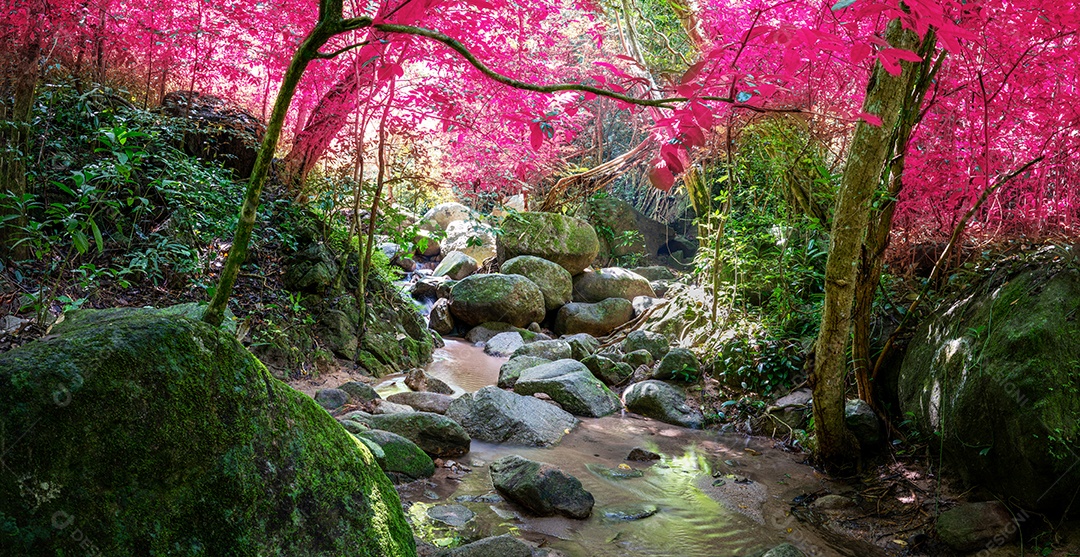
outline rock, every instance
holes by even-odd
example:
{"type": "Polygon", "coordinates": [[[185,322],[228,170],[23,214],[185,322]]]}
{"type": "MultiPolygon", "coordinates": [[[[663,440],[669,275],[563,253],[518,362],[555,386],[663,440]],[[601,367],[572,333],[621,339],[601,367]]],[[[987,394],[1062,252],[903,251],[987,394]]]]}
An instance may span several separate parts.
{"type": "Polygon", "coordinates": [[[622,505],[616,507],[608,508],[603,510],[603,515],[606,519],[621,521],[633,521],[645,519],[656,514],[660,510],[656,505],[645,503],[640,504],[622,505]]]}
{"type": "Polygon", "coordinates": [[[652,376],[653,379],[668,380],[673,379],[685,382],[696,382],[700,376],[700,365],[698,359],[690,350],[683,348],[672,348],[661,360],[652,376]]]}
{"type": "Polygon", "coordinates": [[[533,282],[519,275],[486,274],[469,276],[456,284],[451,291],[451,312],[456,319],[467,325],[473,326],[488,322],[505,322],[517,327],[525,327],[531,322],[543,320],[545,314],[543,293],[533,282]]]}
{"type": "Polygon", "coordinates": [[[431,392],[399,392],[388,396],[386,400],[393,403],[406,405],[418,411],[435,413],[436,414],[445,414],[450,405],[454,399],[448,395],[431,392]]]}
{"type": "Polygon", "coordinates": [[[777,408],[798,407],[808,406],[812,400],[812,391],[806,387],[792,392],[776,400],[772,405],[777,408]]]}
{"type": "Polygon", "coordinates": [[[596,355],[590,355],[580,361],[588,368],[592,374],[604,383],[610,386],[617,385],[621,383],[633,374],[634,368],[627,364],[622,362],[616,362],[607,357],[596,355]]]}
{"type": "Polygon", "coordinates": [[[415,282],[409,287],[410,295],[415,299],[421,301],[439,299],[438,290],[439,286],[446,282],[449,278],[445,277],[436,277],[433,276],[420,279],[415,282]]]}
{"type": "Polygon", "coordinates": [[[631,367],[631,368],[636,369],[642,366],[651,367],[654,362],[654,357],[649,351],[642,349],[641,349],[626,353],[623,357],[623,361],[631,367]]]}
{"type": "Polygon", "coordinates": [[[581,363],[571,359],[563,359],[524,370],[514,386],[514,391],[520,394],[531,395],[537,393],[545,393],[571,414],[593,417],[600,417],[608,415],[620,409],[621,405],[618,398],[581,363]]]}
{"type": "Polygon", "coordinates": [[[438,277],[445,276],[453,280],[460,280],[476,272],[479,266],[476,260],[468,255],[460,251],[451,251],[446,255],[433,272],[433,276],[438,277]]]}
{"type": "Polygon", "coordinates": [[[636,267],[629,270],[630,271],[643,277],[650,282],[660,280],[673,281],[678,278],[670,268],[660,265],[655,266],[636,267]]]}
{"type": "Polygon", "coordinates": [[[454,321],[451,313],[449,300],[445,299],[438,299],[432,306],[429,313],[428,324],[431,329],[442,335],[448,335],[454,330],[454,321]]]}
{"type": "Polygon", "coordinates": [[[484,442],[532,446],[549,446],[557,444],[566,432],[573,429],[579,421],[570,414],[535,398],[504,391],[494,386],[486,386],[474,393],[466,393],[452,403],[446,415],[461,424],[473,438],[484,442]]]}
{"type": "Polygon", "coordinates": [[[1059,513],[1070,507],[1074,493],[1080,488],[1080,467],[1074,467],[1075,457],[1061,458],[1078,452],[1074,440],[1080,436],[1080,411],[1075,393],[1080,387],[1080,376],[1071,362],[1080,361],[1080,321],[1073,318],[1080,307],[1080,269],[1059,270],[1052,265],[1036,265],[1010,273],[996,273],[920,324],[908,348],[899,376],[899,400],[901,413],[912,415],[912,424],[929,439],[944,429],[941,441],[943,464],[970,484],[981,484],[1022,508],[1059,513]]]}
{"type": "Polygon", "coordinates": [[[349,382],[339,386],[338,389],[347,393],[352,401],[369,401],[381,398],[381,396],[368,384],[357,382],[349,382]]]}
{"type": "Polygon", "coordinates": [[[570,273],[558,264],[538,257],[527,255],[523,255],[506,260],[499,269],[504,274],[514,274],[524,276],[535,283],[540,289],[544,296],[546,311],[553,311],[571,301],[573,282],[570,273]]]}
{"type": "Polygon", "coordinates": [[[810,508],[820,511],[837,511],[854,507],[857,504],[850,498],[834,494],[828,494],[820,497],[810,504],[810,508]]]}
{"type": "Polygon", "coordinates": [[[445,280],[437,285],[436,290],[436,297],[439,299],[445,299],[449,300],[450,296],[453,286],[457,284],[458,281],[454,280],[445,280]]]}
{"type": "MultiPolygon", "coordinates": [[[[165,314],[183,316],[200,322],[203,314],[208,305],[204,302],[189,302],[163,308],[159,311],[165,314]]],[[[236,336],[238,323],[235,315],[230,308],[225,308],[224,319],[219,329],[236,336]]],[[[18,329],[25,323],[31,322],[9,315],[4,317],[3,324],[0,328],[0,332],[13,332],[18,329]]]]}
{"type": "Polygon", "coordinates": [[[413,412],[409,413],[364,416],[360,413],[351,413],[352,419],[364,424],[373,429],[388,431],[403,436],[419,446],[426,453],[434,457],[457,457],[468,453],[471,442],[471,438],[461,425],[451,419],[441,415],[427,412],[413,412]]]}
{"type": "Polygon", "coordinates": [[[555,326],[555,332],[561,335],[586,333],[596,337],[600,337],[608,335],[618,327],[626,323],[632,317],[633,309],[629,301],[621,298],[610,298],[598,303],[569,303],[562,307],[557,314],[555,326]]]}
{"type": "Polygon", "coordinates": [[[438,557],[533,557],[532,547],[508,534],[486,538],[440,553],[438,557]]]}
{"type": "MultiPolygon", "coordinates": [[[[810,413],[810,405],[812,401],[812,392],[808,389],[800,389],[776,400],[767,410],[767,415],[773,419],[787,426],[780,430],[787,432],[787,430],[802,429],[810,413]]],[[[766,421],[766,425],[762,426],[763,431],[768,429],[770,424],[766,421]]]]}
{"type": "Polygon", "coordinates": [[[572,358],[580,361],[590,355],[596,353],[599,348],[599,341],[593,336],[586,333],[578,333],[569,335],[563,335],[560,339],[570,343],[572,354],[572,358]]]}
{"type": "Polygon", "coordinates": [[[372,406],[373,408],[371,413],[377,415],[384,415],[416,412],[416,410],[410,406],[403,404],[396,403],[383,399],[374,400],[372,406]]]}
{"type": "Polygon", "coordinates": [[[415,247],[414,251],[414,255],[431,258],[441,254],[441,246],[439,241],[435,234],[427,230],[419,230],[412,240],[415,247]]]}
{"type": "Polygon", "coordinates": [[[573,278],[573,299],[577,302],[589,302],[594,303],[610,298],[622,298],[630,301],[639,296],[655,297],[655,293],[646,279],[622,268],[612,267],[594,271],[587,271],[573,278]]]}
{"type": "Polygon", "coordinates": [[[997,501],[976,503],[965,503],[942,513],[937,519],[935,528],[939,538],[955,551],[962,552],[976,551],[990,545],[997,546],[1010,542],[1016,537],[1019,529],[1012,515],[1006,507],[997,501]]]}
{"type": "Polygon", "coordinates": [[[869,404],[862,400],[856,399],[846,401],[845,408],[845,422],[864,449],[869,449],[881,442],[881,424],[876,414],[869,404]]]}
{"type": "Polygon", "coordinates": [[[506,217],[502,223],[503,233],[497,237],[497,249],[499,261],[503,262],[522,255],[532,255],[559,264],[572,275],[580,274],[595,258],[600,248],[595,231],[588,223],[576,218],[554,213],[524,212],[506,217]]]}
{"type": "Polygon", "coordinates": [[[386,431],[372,429],[353,434],[358,437],[376,444],[383,452],[385,456],[381,465],[385,473],[396,483],[402,483],[419,479],[431,477],[436,470],[432,459],[414,443],[405,437],[386,431]]]}
{"type": "Polygon", "coordinates": [[[572,349],[569,343],[563,340],[548,340],[544,341],[537,341],[523,345],[514,352],[512,357],[529,356],[551,360],[567,359],[572,357],[572,349]]]}
{"type": "Polygon", "coordinates": [[[587,219],[598,231],[598,238],[600,246],[600,255],[612,258],[618,258],[633,254],[639,256],[648,255],[643,235],[638,230],[634,207],[622,199],[611,196],[595,197],[588,200],[583,208],[587,215],[587,219]]]}
{"type": "Polygon", "coordinates": [[[633,315],[634,319],[639,316],[651,308],[666,302],[661,298],[657,298],[646,296],[638,296],[632,299],[633,315]]]}
{"type": "Polygon", "coordinates": [[[497,385],[501,388],[513,388],[522,372],[526,369],[548,363],[552,360],[531,356],[520,356],[513,357],[501,366],[497,385]]]}
{"type": "Polygon", "coordinates": [[[805,554],[793,545],[789,543],[784,543],[766,552],[762,557],[805,557],[805,554]]]}
{"type": "Polygon", "coordinates": [[[509,357],[516,354],[516,351],[526,346],[521,334],[515,331],[509,331],[497,334],[486,342],[484,349],[486,354],[497,357],[509,357]]]}
{"type": "Polygon", "coordinates": [[[340,555],[342,550],[385,557],[415,555],[413,535],[401,510],[398,496],[368,450],[311,399],[270,376],[266,368],[232,336],[203,323],[145,308],[73,311],[44,338],[0,354],[0,421],[5,427],[4,465],[17,473],[0,473],[0,511],[6,525],[0,541],[0,553],[7,555],[64,555],[76,553],[123,555],[174,554],[180,547],[223,555],[340,555]],[[304,521],[270,519],[274,517],[304,516],[304,521]]]}
{"type": "Polygon", "coordinates": [[[632,385],[626,389],[623,395],[623,399],[627,409],[633,412],[667,423],[695,429],[701,428],[703,424],[703,417],[701,413],[687,404],[685,392],[679,388],[660,381],[652,380],[646,380],[632,385]]]}
{"type": "Polygon", "coordinates": [[[632,461],[649,461],[661,459],[661,455],[652,451],[638,447],[631,450],[626,459],[632,461]]]}
{"type": "Polygon", "coordinates": [[[455,504],[448,504],[446,505],[437,505],[428,509],[426,513],[428,517],[435,521],[440,522],[454,528],[462,528],[475,517],[475,513],[463,505],[455,504]]]}
{"type": "Polygon", "coordinates": [[[459,251],[471,257],[481,264],[488,259],[496,256],[496,244],[495,231],[491,226],[472,220],[464,220],[451,223],[446,230],[446,236],[441,245],[444,253],[459,251]]]}
{"type": "Polygon", "coordinates": [[[482,324],[472,328],[466,333],[465,338],[470,342],[474,344],[486,343],[497,334],[510,331],[516,331],[520,333],[523,329],[515,327],[507,323],[499,322],[486,322],[482,324]]]}
{"type": "Polygon", "coordinates": [[[493,462],[489,468],[494,487],[507,499],[519,504],[540,516],[549,516],[557,513],[571,518],[584,519],[590,515],[594,502],[592,495],[584,489],[578,479],[549,464],[528,460],[516,455],[511,455],[493,462]]]}
{"type": "Polygon", "coordinates": [[[435,221],[444,232],[451,223],[465,220],[470,218],[472,213],[470,209],[461,203],[450,202],[437,205],[425,213],[422,217],[422,221],[435,221]]]}
{"type": "Polygon", "coordinates": [[[653,290],[657,298],[653,299],[663,299],[668,297],[668,293],[671,289],[672,282],[661,280],[656,281],[650,281],[650,286],[653,290]]]}
{"type": "MultiPolygon", "coordinates": [[[[4,316],[0,323],[0,333],[8,334],[16,332],[32,321],[27,319],[23,319],[11,314],[4,316]]],[[[198,308],[198,303],[190,303],[188,304],[180,304],[180,306],[189,306],[193,304],[198,308]]],[[[172,308],[175,312],[178,306],[172,306],[169,308],[165,308],[164,312],[172,308]]],[[[189,312],[185,307],[182,311],[189,312]]],[[[226,309],[229,314],[231,310],[226,309]]],[[[232,321],[235,323],[235,316],[232,321]]],[[[192,315],[191,318],[197,318],[192,315]]],[[[201,316],[201,312],[198,314],[201,316]]]]}
{"type": "Polygon", "coordinates": [[[349,396],[345,391],[338,389],[321,389],[316,392],[314,398],[319,405],[328,410],[334,410],[343,406],[348,402],[349,396]]]}
{"type": "Polygon", "coordinates": [[[622,351],[626,354],[643,349],[648,351],[654,360],[659,360],[663,358],[670,349],[669,343],[666,337],[660,334],[648,331],[639,330],[629,333],[622,343],[622,351]]]}
{"type": "Polygon", "coordinates": [[[411,390],[422,392],[430,392],[448,395],[453,394],[453,390],[443,381],[428,374],[422,368],[413,368],[406,373],[404,382],[411,390]]]}
{"type": "Polygon", "coordinates": [[[291,257],[285,264],[285,271],[282,277],[282,283],[288,291],[323,295],[329,291],[338,273],[338,266],[334,256],[327,247],[320,243],[312,243],[291,257]]]}
{"type": "Polygon", "coordinates": [[[219,97],[192,91],[172,91],[162,98],[160,110],[167,115],[189,120],[190,124],[181,128],[183,132],[182,148],[188,155],[219,162],[225,167],[233,170],[236,179],[245,180],[251,176],[266,127],[259,119],[239,106],[219,97]]]}
{"type": "Polygon", "coordinates": [[[394,260],[393,264],[398,267],[406,273],[410,273],[414,271],[417,267],[416,261],[410,258],[406,257],[400,257],[394,260]]]}

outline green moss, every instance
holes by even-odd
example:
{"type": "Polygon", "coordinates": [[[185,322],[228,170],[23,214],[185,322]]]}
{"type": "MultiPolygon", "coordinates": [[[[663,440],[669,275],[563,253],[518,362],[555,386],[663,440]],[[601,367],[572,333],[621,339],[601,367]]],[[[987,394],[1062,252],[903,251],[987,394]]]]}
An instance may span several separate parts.
{"type": "Polygon", "coordinates": [[[150,310],[77,311],[50,336],[0,356],[0,431],[6,448],[4,465],[18,473],[0,475],[0,553],[26,555],[95,554],[80,546],[73,533],[104,555],[331,555],[384,556],[415,555],[412,536],[402,514],[397,495],[370,453],[310,399],[271,377],[265,368],[231,337],[204,324],[150,310]]]}

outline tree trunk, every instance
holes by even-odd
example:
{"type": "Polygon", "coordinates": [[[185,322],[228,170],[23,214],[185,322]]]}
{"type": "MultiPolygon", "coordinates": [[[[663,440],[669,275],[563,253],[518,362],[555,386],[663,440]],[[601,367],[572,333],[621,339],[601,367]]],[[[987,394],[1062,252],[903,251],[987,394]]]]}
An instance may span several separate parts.
{"type": "MultiPolygon", "coordinates": [[[[891,76],[878,62],[871,73],[862,112],[876,115],[882,119],[882,126],[873,126],[861,121],[857,124],[841,183],[838,201],[832,225],[831,244],[826,270],[824,312],[814,354],[814,368],[810,379],[813,387],[813,409],[818,449],[815,456],[818,463],[833,472],[848,473],[857,466],[859,458],[859,444],[845,424],[845,351],[850,333],[857,267],[870,215],[870,201],[880,182],[890,141],[911,84],[911,65],[904,62],[904,72],[899,76],[891,76]]],[[[899,20],[892,20],[887,27],[885,39],[896,48],[911,49],[919,39],[914,33],[903,29],[899,20]]]]}
{"type": "MultiPolygon", "coordinates": [[[[30,120],[38,77],[38,61],[40,57],[40,46],[35,37],[28,37],[24,45],[13,52],[15,59],[0,86],[0,193],[6,193],[19,201],[26,193],[26,163],[30,142],[30,120]]],[[[26,224],[25,214],[0,225],[0,246],[13,246],[23,238],[22,232],[26,224]]],[[[16,261],[27,259],[30,254],[30,245],[24,242],[13,248],[7,255],[16,261]]],[[[6,215],[0,214],[0,223],[6,215]]]]}

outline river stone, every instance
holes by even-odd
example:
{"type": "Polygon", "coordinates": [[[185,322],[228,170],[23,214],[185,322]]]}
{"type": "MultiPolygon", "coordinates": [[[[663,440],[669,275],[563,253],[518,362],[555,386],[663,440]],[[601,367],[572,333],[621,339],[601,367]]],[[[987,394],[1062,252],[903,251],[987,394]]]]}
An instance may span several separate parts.
{"type": "Polygon", "coordinates": [[[655,515],[659,510],[658,506],[648,503],[641,503],[637,504],[622,505],[614,507],[610,507],[603,510],[603,515],[606,519],[621,521],[632,521],[641,520],[655,515]]]}
{"type": "Polygon", "coordinates": [[[618,327],[626,323],[632,317],[633,309],[630,302],[621,298],[610,298],[598,303],[581,303],[575,302],[567,304],[561,308],[557,314],[555,325],[555,333],[562,335],[569,334],[586,333],[596,337],[600,337],[608,335],[618,327]]]}
{"type": "Polygon", "coordinates": [[[549,464],[529,460],[516,455],[511,455],[493,462],[489,468],[494,487],[506,498],[520,504],[539,516],[549,516],[557,513],[571,518],[582,519],[588,518],[594,504],[593,496],[583,488],[579,480],[549,464]]]}
{"type": "Polygon", "coordinates": [[[471,257],[481,264],[488,259],[496,256],[496,242],[494,229],[489,225],[473,220],[452,222],[446,229],[446,236],[441,245],[444,252],[459,251],[471,257]]]}
{"type": "Polygon", "coordinates": [[[939,538],[955,551],[962,552],[976,551],[989,545],[1001,545],[1015,539],[1019,529],[1008,509],[998,501],[965,503],[941,513],[936,522],[935,528],[939,538]]]}
{"type": "Polygon", "coordinates": [[[700,411],[692,408],[687,404],[685,392],[679,388],[660,381],[652,380],[646,380],[632,385],[624,392],[623,397],[627,410],[667,423],[695,429],[701,428],[703,423],[703,417],[700,411]]]}
{"type": "Polygon", "coordinates": [[[425,257],[429,258],[437,256],[441,253],[441,246],[439,240],[433,232],[420,229],[413,238],[414,254],[419,257],[425,257]]]}
{"type": "Polygon", "coordinates": [[[607,385],[611,386],[616,385],[621,383],[633,374],[634,368],[627,364],[622,362],[616,362],[607,357],[596,355],[590,355],[580,361],[593,373],[593,375],[607,385]]]}
{"type": "Polygon", "coordinates": [[[526,356],[530,356],[552,360],[566,359],[572,357],[572,349],[569,343],[563,340],[547,340],[545,341],[538,341],[523,345],[514,352],[512,357],[526,356]]]}
{"type": "Polygon", "coordinates": [[[629,270],[643,277],[649,281],[666,280],[673,281],[677,279],[677,277],[672,269],[661,265],[654,266],[635,267],[629,270]]]}
{"type": "Polygon", "coordinates": [[[487,322],[505,322],[516,327],[525,327],[531,323],[543,320],[545,314],[543,294],[535,283],[520,275],[484,274],[470,276],[458,282],[451,291],[451,312],[456,319],[468,325],[478,325],[487,322]]]}
{"type": "Polygon", "coordinates": [[[457,457],[468,453],[471,442],[471,438],[462,426],[451,419],[441,415],[427,412],[417,412],[381,415],[365,415],[361,412],[349,413],[353,420],[358,421],[372,428],[388,431],[402,436],[417,444],[423,451],[434,457],[457,457]]]}
{"type": "Polygon", "coordinates": [[[431,300],[439,298],[438,291],[439,286],[448,281],[447,277],[426,277],[418,280],[409,286],[410,295],[415,299],[420,301],[431,300]]]}
{"type": "Polygon", "coordinates": [[[784,543],[779,545],[765,553],[762,557],[805,557],[805,554],[793,545],[789,543],[784,543]]]}
{"type": "Polygon", "coordinates": [[[399,257],[393,261],[393,264],[405,272],[410,273],[416,270],[417,264],[415,260],[411,258],[407,257],[399,257]]]}
{"type": "Polygon", "coordinates": [[[506,260],[499,269],[504,274],[514,274],[524,276],[537,284],[544,296],[546,311],[553,311],[571,301],[573,282],[570,273],[558,264],[538,257],[527,255],[523,255],[506,260]]]}
{"type": "Polygon", "coordinates": [[[354,433],[358,437],[369,441],[378,445],[384,454],[384,461],[380,464],[387,475],[396,483],[403,483],[419,479],[431,477],[435,471],[434,461],[413,442],[402,436],[391,432],[375,429],[354,433]]]}
{"type": "Polygon", "coordinates": [[[600,345],[599,341],[591,335],[586,333],[577,333],[569,335],[563,335],[560,339],[569,343],[572,351],[572,358],[580,361],[590,355],[596,353],[600,345]]]}
{"type": "Polygon", "coordinates": [[[431,392],[448,395],[453,394],[453,389],[441,380],[427,373],[421,368],[412,368],[406,374],[404,380],[405,385],[414,391],[423,392],[431,392]]]}
{"type": "Polygon", "coordinates": [[[422,217],[422,221],[435,221],[444,232],[451,223],[468,219],[471,215],[471,210],[463,204],[455,202],[449,202],[437,205],[425,213],[422,217]]]}
{"type": "Polygon", "coordinates": [[[200,548],[218,555],[415,556],[415,543],[394,489],[366,448],[311,399],[279,381],[232,336],[201,322],[148,309],[123,309],[73,311],[46,336],[0,355],[0,421],[4,465],[17,473],[0,473],[1,555],[171,555],[182,549],[200,548]],[[278,518],[304,516],[302,522],[278,518]]]}
{"type": "Polygon", "coordinates": [[[501,388],[512,388],[524,370],[533,367],[548,363],[552,360],[530,356],[518,356],[513,357],[501,366],[497,385],[501,388]]]}
{"type": "Polygon", "coordinates": [[[653,379],[667,380],[674,379],[687,382],[696,382],[700,375],[700,365],[698,359],[689,349],[681,348],[672,348],[662,359],[652,375],[653,379]]]}
{"type": "Polygon", "coordinates": [[[1074,318],[1080,309],[1080,269],[1035,264],[1009,273],[996,273],[935,313],[933,317],[920,324],[907,350],[899,376],[900,411],[911,414],[913,424],[929,439],[944,428],[941,444],[944,463],[970,484],[981,484],[1022,508],[1061,513],[1072,505],[1073,495],[1080,487],[1080,467],[1073,466],[1080,448],[1074,440],[1080,437],[1080,407],[1076,393],[1080,388],[1076,362],[1080,361],[1080,320],[1074,318]]]}
{"type": "Polygon", "coordinates": [[[524,340],[519,332],[512,331],[497,334],[487,341],[483,351],[487,354],[496,357],[508,357],[515,354],[516,351],[525,346],[524,340]]]}
{"type": "Polygon", "coordinates": [[[358,401],[371,401],[382,397],[368,384],[357,382],[348,382],[337,387],[348,394],[351,400],[358,401]]]}
{"type": "Polygon", "coordinates": [[[463,505],[455,504],[448,504],[446,505],[437,505],[428,509],[426,513],[429,518],[455,528],[462,528],[475,517],[475,513],[463,505]]]}
{"type": "Polygon", "coordinates": [[[881,423],[877,415],[867,402],[859,399],[846,400],[845,409],[845,421],[848,427],[858,440],[861,446],[868,449],[881,442],[881,423]]]}
{"type": "Polygon", "coordinates": [[[449,299],[438,299],[432,306],[429,315],[428,324],[431,329],[442,335],[448,335],[454,330],[454,321],[450,311],[449,299]]]}
{"type": "Polygon", "coordinates": [[[328,410],[334,410],[343,406],[348,402],[349,397],[348,393],[339,389],[321,389],[316,392],[314,398],[319,405],[328,410]]]}
{"type": "Polygon", "coordinates": [[[610,298],[621,298],[630,301],[639,296],[655,297],[655,293],[647,280],[639,275],[618,267],[611,267],[595,271],[587,271],[575,277],[573,281],[573,299],[577,302],[589,302],[594,303],[610,298]]]}
{"type": "Polygon", "coordinates": [[[559,264],[572,275],[580,274],[598,256],[599,244],[594,228],[586,222],[576,218],[554,213],[524,212],[513,214],[502,221],[502,233],[497,240],[498,259],[503,262],[522,255],[532,255],[559,264]]]}
{"type": "Polygon", "coordinates": [[[476,272],[479,267],[476,259],[460,251],[450,251],[433,271],[433,276],[438,277],[445,276],[453,280],[460,280],[476,272]]]}
{"type": "Polygon", "coordinates": [[[621,408],[620,400],[581,363],[570,359],[563,359],[524,370],[514,386],[514,391],[520,394],[528,395],[543,393],[549,396],[571,414],[592,417],[601,417],[613,413],[621,408]]]}
{"type": "Polygon", "coordinates": [[[520,395],[487,385],[474,393],[466,393],[452,403],[446,415],[462,425],[474,439],[494,443],[534,446],[550,446],[558,443],[566,432],[574,428],[579,422],[573,415],[533,397],[520,395]]]}
{"type": "Polygon", "coordinates": [[[386,400],[393,403],[406,405],[418,411],[429,412],[439,414],[445,414],[451,403],[454,399],[448,395],[431,392],[400,392],[389,395],[386,400]]]}
{"type": "Polygon", "coordinates": [[[622,351],[626,354],[643,349],[649,352],[654,360],[660,360],[667,354],[670,348],[667,338],[663,335],[648,331],[638,330],[629,333],[622,343],[622,351]]]}
{"type": "Polygon", "coordinates": [[[486,538],[440,553],[438,557],[533,557],[532,547],[508,534],[486,538]]]}
{"type": "Polygon", "coordinates": [[[372,401],[372,407],[371,414],[380,415],[394,414],[415,412],[416,410],[412,407],[404,404],[396,403],[383,399],[372,401]]]}
{"type": "Polygon", "coordinates": [[[651,367],[654,362],[654,357],[648,350],[640,349],[626,353],[623,357],[623,362],[624,362],[634,369],[636,369],[642,366],[651,367]]]}
{"type": "Polygon", "coordinates": [[[660,460],[662,455],[640,447],[636,447],[631,450],[626,459],[632,461],[645,461],[660,460]]]}

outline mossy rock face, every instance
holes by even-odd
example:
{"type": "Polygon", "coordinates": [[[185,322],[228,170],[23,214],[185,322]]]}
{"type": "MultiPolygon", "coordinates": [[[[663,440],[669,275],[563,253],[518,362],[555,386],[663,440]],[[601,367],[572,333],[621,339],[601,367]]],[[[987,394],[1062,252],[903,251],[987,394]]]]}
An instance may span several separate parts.
{"type": "Polygon", "coordinates": [[[1028,509],[1060,511],[1067,507],[1080,484],[1080,471],[1074,465],[1080,452],[1080,347],[1080,319],[1080,271],[1043,266],[989,279],[960,301],[947,306],[920,325],[908,348],[899,377],[899,398],[902,412],[913,414],[915,425],[927,436],[941,431],[945,464],[972,484],[980,484],[1028,509]]]}
{"type": "Polygon", "coordinates": [[[86,541],[101,555],[178,555],[415,556],[414,541],[393,488],[368,451],[310,399],[278,381],[232,337],[200,322],[142,308],[75,312],[49,336],[0,356],[0,431],[5,446],[4,465],[14,473],[0,474],[0,555],[59,555],[88,553],[86,541]]]}
{"type": "Polygon", "coordinates": [[[525,327],[531,323],[542,321],[545,315],[544,297],[539,287],[527,278],[519,275],[486,274],[470,276],[458,282],[451,291],[450,306],[451,312],[456,321],[470,326],[490,322],[504,322],[517,327],[525,327]]]}
{"type": "Polygon", "coordinates": [[[643,234],[638,230],[637,219],[633,206],[623,200],[613,197],[591,198],[583,209],[587,212],[587,220],[597,229],[601,254],[616,258],[632,254],[637,254],[643,256],[648,254],[643,234]]]}
{"type": "Polygon", "coordinates": [[[522,255],[532,255],[559,264],[572,275],[579,274],[594,261],[599,251],[599,244],[595,230],[589,223],[576,218],[554,213],[526,212],[509,215],[503,220],[502,227],[503,232],[497,239],[498,261],[503,262],[522,255]]]}
{"type": "Polygon", "coordinates": [[[510,259],[502,264],[500,271],[505,274],[517,274],[525,277],[537,284],[544,296],[546,311],[552,311],[571,301],[573,283],[570,273],[561,266],[550,261],[534,256],[524,255],[510,259]]]}

